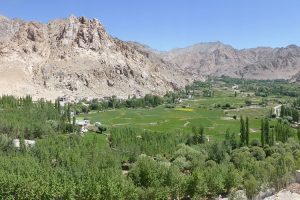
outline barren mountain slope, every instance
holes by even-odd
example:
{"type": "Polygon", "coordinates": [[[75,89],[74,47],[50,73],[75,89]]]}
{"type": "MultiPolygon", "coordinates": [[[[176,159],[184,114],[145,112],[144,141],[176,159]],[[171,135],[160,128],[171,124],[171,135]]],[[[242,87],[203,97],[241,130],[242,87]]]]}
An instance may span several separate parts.
{"type": "Polygon", "coordinates": [[[29,94],[36,98],[41,97],[54,100],[57,96],[66,95],[73,97],[100,97],[114,95],[125,98],[129,95],[143,95],[147,93],[160,94],[179,88],[194,80],[202,80],[208,75],[217,76],[226,75],[232,77],[254,79],[288,79],[299,82],[300,78],[300,48],[294,45],[283,48],[270,48],[262,47],[251,49],[238,50],[221,42],[201,43],[187,48],[177,49],[167,52],[160,52],[135,42],[126,42],[111,37],[97,19],[90,20],[84,17],[76,17],[72,16],[67,19],[55,20],[46,24],[35,22],[27,22],[17,19],[13,20],[0,16],[0,94],[24,95],[29,94]]]}
{"type": "Polygon", "coordinates": [[[294,45],[291,45],[284,48],[272,48],[260,47],[252,49],[237,50],[230,46],[217,42],[212,43],[204,43],[181,49],[177,49],[167,52],[161,54],[165,60],[181,66],[185,71],[196,75],[200,74],[205,75],[221,76],[222,75],[241,78],[242,77],[250,79],[290,79],[300,71],[300,48],[294,45]]]}
{"type": "Polygon", "coordinates": [[[90,20],[83,17],[72,17],[61,20],[55,20],[46,24],[35,22],[26,22],[18,20],[11,20],[0,16],[0,93],[20,95],[30,94],[36,97],[44,97],[50,99],[56,98],[57,96],[66,94],[75,97],[96,97],[116,95],[120,97],[126,97],[129,95],[143,95],[147,93],[163,94],[167,91],[175,88],[184,86],[188,80],[184,77],[179,69],[172,68],[172,65],[154,56],[151,56],[152,52],[144,52],[136,49],[130,44],[111,37],[104,29],[97,19],[90,20]]]}

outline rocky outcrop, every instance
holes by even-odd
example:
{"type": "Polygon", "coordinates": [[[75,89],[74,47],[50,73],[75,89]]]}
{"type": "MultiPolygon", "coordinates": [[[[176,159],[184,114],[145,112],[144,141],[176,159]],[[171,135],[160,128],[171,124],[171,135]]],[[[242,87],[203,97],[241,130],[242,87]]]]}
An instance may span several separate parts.
{"type": "Polygon", "coordinates": [[[2,22],[0,26],[0,71],[1,75],[0,80],[0,93],[20,95],[30,94],[35,97],[54,98],[60,95],[64,94],[75,97],[98,97],[115,95],[121,97],[126,97],[129,95],[144,95],[147,93],[152,93],[162,95],[167,91],[174,90],[174,87],[183,87],[189,80],[182,75],[182,71],[178,68],[173,68],[174,65],[165,62],[150,51],[146,53],[136,48],[129,43],[111,37],[97,19],[88,19],[84,17],[78,17],[72,16],[67,19],[51,21],[47,24],[35,22],[26,22],[18,20],[12,20],[5,18],[0,18],[2,22]]]}
{"type": "Polygon", "coordinates": [[[220,76],[224,75],[238,78],[257,79],[288,79],[298,83],[300,79],[300,48],[294,45],[283,48],[259,48],[239,50],[220,42],[204,43],[181,49],[177,49],[167,52],[160,52],[135,42],[125,42],[110,36],[98,20],[72,16],[66,19],[55,20],[45,24],[37,22],[28,22],[17,19],[13,20],[0,16],[0,94],[10,94],[22,96],[28,94],[36,98],[40,97],[52,99],[62,95],[67,95],[73,97],[98,97],[114,95],[127,98],[128,95],[144,95],[148,93],[163,95],[167,91],[181,88],[194,80],[203,80],[208,76],[220,76]]]}

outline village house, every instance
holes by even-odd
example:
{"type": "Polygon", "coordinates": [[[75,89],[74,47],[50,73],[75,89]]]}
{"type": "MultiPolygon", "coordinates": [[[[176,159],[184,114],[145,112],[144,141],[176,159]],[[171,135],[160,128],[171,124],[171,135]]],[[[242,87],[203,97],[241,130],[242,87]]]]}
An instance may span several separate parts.
{"type": "Polygon", "coordinates": [[[235,84],[232,86],[232,89],[237,90],[239,89],[239,86],[235,84]]]}
{"type": "Polygon", "coordinates": [[[68,96],[66,95],[62,96],[57,98],[57,99],[61,106],[65,106],[66,104],[70,102],[70,100],[68,96]]]}
{"type": "MultiPolygon", "coordinates": [[[[36,141],[32,140],[24,140],[25,146],[30,148],[35,146],[36,141]]],[[[21,144],[20,143],[20,139],[15,139],[11,142],[13,142],[13,146],[16,148],[20,149],[21,144]]]]}
{"type": "Polygon", "coordinates": [[[62,102],[66,102],[70,99],[65,95],[61,97],[58,97],[58,101],[62,102]]]}
{"type": "Polygon", "coordinates": [[[108,101],[112,98],[109,96],[105,96],[101,98],[105,101],[108,101]]]}
{"type": "Polygon", "coordinates": [[[274,107],[272,111],[273,111],[273,114],[275,114],[277,118],[280,117],[280,116],[282,105],[278,105],[274,107]]]}
{"type": "Polygon", "coordinates": [[[82,133],[84,133],[88,132],[88,127],[90,124],[90,120],[76,120],[76,126],[77,124],[80,128],[80,132],[82,133]]]}

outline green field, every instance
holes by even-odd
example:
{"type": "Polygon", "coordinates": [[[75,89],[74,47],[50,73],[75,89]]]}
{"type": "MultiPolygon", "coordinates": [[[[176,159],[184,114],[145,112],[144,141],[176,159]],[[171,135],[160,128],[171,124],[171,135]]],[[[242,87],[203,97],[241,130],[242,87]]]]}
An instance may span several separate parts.
{"type": "Polygon", "coordinates": [[[90,119],[92,123],[96,122],[100,122],[109,128],[114,127],[134,127],[156,131],[171,132],[175,130],[180,130],[187,133],[190,133],[193,126],[201,126],[205,127],[205,134],[211,139],[223,139],[226,130],[229,129],[233,132],[239,133],[239,116],[249,117],[251,138],[258,138],[260,131],[260,119],[267,115],[275,104],[271,101],[267,107],[245,107],[245,100],[250,99],[255,104],[260,102],[262,98],[254,97],[247,97],[244,93],[234,98],[232,91],[222,91],[220,90],[216,92],[214,97],[208,98],[200,97],[178,103],[175,108],[167,108],[163,105],[155,108],[125,109],[127,108],[94,112],[78,116],[81,118],[86,118],[90,119]],[[237,109],[226,110],[216,107],[217,104],[224,105],[228,103],[237,109]],[[233,119],[234,114],[238,119],[233,119]]]}

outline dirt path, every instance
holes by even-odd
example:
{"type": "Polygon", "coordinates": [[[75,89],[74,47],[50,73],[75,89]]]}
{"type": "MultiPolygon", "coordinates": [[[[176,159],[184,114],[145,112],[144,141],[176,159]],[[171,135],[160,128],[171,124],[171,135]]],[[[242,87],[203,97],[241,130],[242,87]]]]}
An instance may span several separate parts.
{"type": "Polygon", "coordinates": [[[187,127],[190,123],[188,120],[184,125],[184,127],[187,127]]]}

